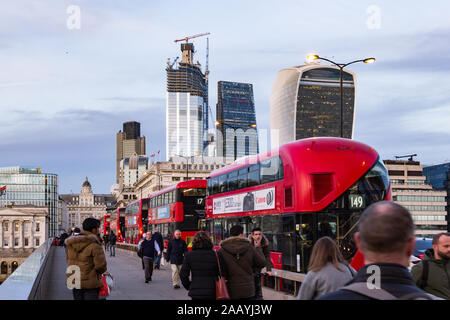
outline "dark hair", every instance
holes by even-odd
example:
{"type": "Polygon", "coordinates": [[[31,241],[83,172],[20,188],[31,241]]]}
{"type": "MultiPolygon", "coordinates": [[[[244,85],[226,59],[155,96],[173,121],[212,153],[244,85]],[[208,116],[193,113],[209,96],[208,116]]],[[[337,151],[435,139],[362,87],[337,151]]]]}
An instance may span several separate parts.
{"type": "Polygon", "coordinates": [[[450,237],[450,232],[441,232],[443,233],[439,233],[433,236],[432,245],[436,245],[439,244],[440,237],[444,235],[448,237],[450,237]]]}
{"type": "Polygon", "coordinates": [[[262,232],[262,231],[260,227],[255,227],[254,229],[253,227],[252,233],[256,232],[254,231],[258,231],[262,232]]]}
{"type": "Polygon", "coordinates": [[[399,252],[404,249],[409,239],[414,238],[414,222],[408,210],[402,206],[396,203],[388,201],[380,201],[372,204],[364,210],[359,221],[359,236],[363,249],[378,253],[390,253],[399,252]]]}
{"type": "Polygon", "coordinates": [[[340,271],[344,271],[339,268],[339,263],[347,264],[346,263],[336,244],[334,240],[327,236],[321,238],[314,244],[309,262],[308,271],[312,271],[317,272],[321,270],[329,261],[334,265],[334,267],[340,271]]]}
{"type": "Polygon", "coordinates": [[[194,237],[192,243],[192,250],[203,249],[211,249],[213,248],[213,244],[210,238],[208,233],[203,231],[199,231],[194,237]]]}
{"type": "Polygon", "coordinates": [[[243,227],[240,225],[235,225],[230,228],[230,236],[238,236],[243,233],[243,227]]]}
{"type": "Polygon", "coordinates": [[[75,227],[73,231],[73,232],[78,233],[82,232],[81,231],[80,229],[81,228],[75,227]]]}
{"type": "Polygon", "coordinates": [[[86,218],[83,222],[82,224],[83,230],[90,232],[94,229],[96,228],[98,229],[100,225],[100,221],[94,218],[86,218]]]}

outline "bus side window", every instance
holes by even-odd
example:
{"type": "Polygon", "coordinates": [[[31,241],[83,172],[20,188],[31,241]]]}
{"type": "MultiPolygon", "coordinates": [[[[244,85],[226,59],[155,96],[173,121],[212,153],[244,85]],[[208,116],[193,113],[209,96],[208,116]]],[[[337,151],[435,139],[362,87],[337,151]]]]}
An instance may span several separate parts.
{"type": "Polygon", "coordinates": [[[251,165],[249,169],[248,180],[248,187],[255,186],[260,184],[260,174],[259,163],[257,164],[251,165]]]}
{"type": "Polygon", "coordinates": [[[237,189],[238,189],[238,173],[237,171],[233,171],[228,174],[228,191],[233,191],[237,189]]]}
{"type": "Polygon", "coordinates": [[[239,189],[248,187],[247,186],[248,184],[247,178],[248,180],[248,167],[244,167],[246,168],[239,169],[238,174],[238,187],[239,189]]]}

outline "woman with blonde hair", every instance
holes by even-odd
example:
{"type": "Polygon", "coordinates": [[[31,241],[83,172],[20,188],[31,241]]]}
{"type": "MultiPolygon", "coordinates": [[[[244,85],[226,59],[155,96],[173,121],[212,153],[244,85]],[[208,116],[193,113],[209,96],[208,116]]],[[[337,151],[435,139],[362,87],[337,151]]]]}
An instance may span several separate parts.
{"type": "Polygon", "coordinates": [[[308,268],[308,272],[304,280],[301,285],[297,298],[299,300],[312,300],[324,294],[335,291],[350,281],[357,272],[349,266],[342,256],[334,240],[327,236],[319,239],[315,244],[313,248],[308,268]]]}

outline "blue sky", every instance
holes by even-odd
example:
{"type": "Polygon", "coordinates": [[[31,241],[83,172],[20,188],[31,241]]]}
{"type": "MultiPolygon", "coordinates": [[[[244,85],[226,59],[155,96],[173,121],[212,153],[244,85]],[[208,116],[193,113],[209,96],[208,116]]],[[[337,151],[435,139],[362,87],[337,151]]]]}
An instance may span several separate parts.
{"type": "MultiPolygon", "coordinates": [[[[179,46],[173,40],[204,32],[210,32],[210,105],[215,114],[217,82],[221,80],[253,83],[258,125],[259,129],[269,129],[269,105],[271,88],[277,72],[286,67],[302,64],[306,55],[313,52],[338,62],[345,62],[372,56],[378,60],[374,65],[354,64],[349,69],[357,73],[356,113],[354,139],[375,147],[384,159],[417,152],[417,159],[426,165],[450,161],[450,61],[450,22],[448,15],[450,3],[436,0],[431,6],[421,2],[412,4],[407,1],[229,1],[152,1],[16,0],[3,3],[0,16],[0,166],[24,165],[41,167],[44,171],[59,174],[59,193],[79,192],[85,176],[89,177],[95,193],[108,193],[115,180],[115,135],[125,121],[135,120],[141,122],[141,131],[147,137],[147,154],[159,150],[165,155],[165,118],[166,60],[180,55],[179,46]],[[71,15],[67,10],[72,4],[80,8],[80,29],[69,29],[66,24],[71,15]]],[[[206,38],[194,39],[197,52],[195,57],[204,67],[206,38]]]]}

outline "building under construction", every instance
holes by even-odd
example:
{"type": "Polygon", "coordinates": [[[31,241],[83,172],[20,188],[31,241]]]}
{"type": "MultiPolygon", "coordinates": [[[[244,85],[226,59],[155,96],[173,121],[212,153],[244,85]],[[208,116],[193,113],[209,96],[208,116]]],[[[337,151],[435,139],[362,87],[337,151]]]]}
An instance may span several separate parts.
{"type": "Polygon", "coordinates": [[[166,69],[167,75],[166,114],[166,159],[168,160],[174,156],[196,156],[202,154],[207,135],[208,127],[208,101],[207,78],[208,72],[202,73],[200,64],[193,61],[194,47],[193,43],[188,43],[186,37],[186,43],[181,43],[182,58],[176,67],[177,58],[172,63],[169,58],[166,69]]]}

